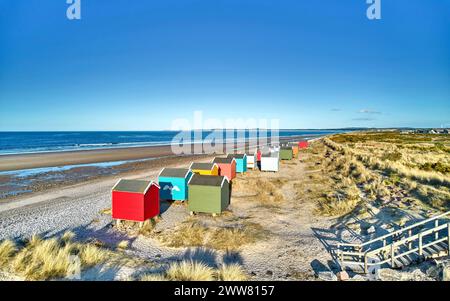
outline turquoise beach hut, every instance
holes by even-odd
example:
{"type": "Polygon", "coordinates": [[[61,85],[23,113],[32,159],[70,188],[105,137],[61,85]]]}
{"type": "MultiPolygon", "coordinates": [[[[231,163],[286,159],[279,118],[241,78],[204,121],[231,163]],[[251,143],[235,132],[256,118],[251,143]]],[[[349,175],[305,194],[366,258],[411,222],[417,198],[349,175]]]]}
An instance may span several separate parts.
{"type": "Polygon", "coordinates": [[[188,199],[188,188],[187,184],[190,179],[192,175],[192,171],[190,169],[174,168],[163,168],[160,173],[158,177],[159,184],[160,188],[160,200],[174,200],[183,201],[188,199]]]}
{"type": "Polygon", "coordinates": [[[236,172],[239,173],[245,173],[247,170],[247,155],[245,154],[230,154],[226,157],[230,158],[234,158],[236,162],[236,172]]]}

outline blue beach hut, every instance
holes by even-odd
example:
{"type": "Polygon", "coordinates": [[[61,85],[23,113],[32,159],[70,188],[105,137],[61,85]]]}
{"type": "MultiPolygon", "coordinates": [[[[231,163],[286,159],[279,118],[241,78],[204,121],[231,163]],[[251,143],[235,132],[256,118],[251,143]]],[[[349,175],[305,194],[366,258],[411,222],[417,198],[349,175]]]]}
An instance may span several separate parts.
{"type": "Polygon", "coordinates": [[[241,173],[245,173],[247,170],[247,155],[245,154],[228,154],[227,158],[234,158],[236,162],[236,172],[241,173]]]}
{"type": "Polygon", "coordinates": [[[190,169],[174,168],[165,168],[161,170],[158,178],[160,189],[160,199],[165,200],[176,200],[183,201],[188,199],[188,188],[187,184],[190,179],[192,175],[192,171],[190,169]]]}

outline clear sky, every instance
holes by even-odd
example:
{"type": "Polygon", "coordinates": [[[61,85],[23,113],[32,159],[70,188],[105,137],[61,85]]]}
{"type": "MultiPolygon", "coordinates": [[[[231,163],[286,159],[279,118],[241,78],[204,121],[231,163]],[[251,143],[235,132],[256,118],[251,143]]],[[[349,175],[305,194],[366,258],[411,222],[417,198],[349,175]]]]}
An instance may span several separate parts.
{"type": "Polygon", "coordinates": [[[205,118],[279,118],[281,128],[329,128],[359,126],[380,127],[400,126],[429,127],[450,126],[450,0],[382,0],[382,20],[371,21],[366,18],[367,0],[163,0],[141,1],[119,0],[81,0],[81,20],[69,21],[66,17],[66,0],[0,0],[0,130],[149,130],[168,129],[176,118],[193,118],[194,110],[202,110],[205,118]]]}

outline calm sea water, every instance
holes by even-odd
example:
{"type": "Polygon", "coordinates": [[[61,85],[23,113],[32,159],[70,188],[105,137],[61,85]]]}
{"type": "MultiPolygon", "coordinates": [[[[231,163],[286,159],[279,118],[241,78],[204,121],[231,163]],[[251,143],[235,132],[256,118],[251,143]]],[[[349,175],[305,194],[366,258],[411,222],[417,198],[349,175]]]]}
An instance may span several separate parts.
{"type": "MultiPolygon", "coordinates": [[[[64,151],[73,150],[102,149],[108,148],[131,147],[161,145],[170,145],[175,135],[181,132],[167,131],[151,131],[145,132],[141,131],[137,132],[115,132],[109,131],[107,132],[0,132],[0,155],[11,154],[64,151]]],[[[301,136],[308,138],[339,132],[341,130],[282,130],[278,133],[280,137],[301,136]]],[[[203,131],[202,135],[204,140],[212,131],[203,131]]],[[[242,132],[234,131],[234,137],[242,137],[242,132]]],[[[248,130],[244,132],[245,137],[249,136],[248,130]]],[[[192,141],[199,142],[194,140],[194,135],[192,132],[192,141]]],[[[229,137],[224,132],[224,137],[229,137]]]]}

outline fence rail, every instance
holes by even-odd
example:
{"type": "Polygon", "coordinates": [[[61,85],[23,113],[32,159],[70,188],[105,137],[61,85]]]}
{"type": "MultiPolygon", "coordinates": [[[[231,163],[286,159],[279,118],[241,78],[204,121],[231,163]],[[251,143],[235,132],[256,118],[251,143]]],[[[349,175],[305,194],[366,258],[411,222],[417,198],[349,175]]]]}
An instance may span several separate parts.
{"type": "Polygon", "coordinates": [[[412,262],[411,256],[428,257],[443,252],[450,255],[450,222],[448,222],[449,211],[447,212],[421,221],[409,226],[365,242],[359,244],[349,243],[339,243],[337,249],[337,256],[341,267],[355,265],[363,267],[366,274],[370,266],[389,264],[392,268],[401,265],[406,265],[412,262]],[[447,219],[443,224],[441,220],[445,218],[447,219]]]}

